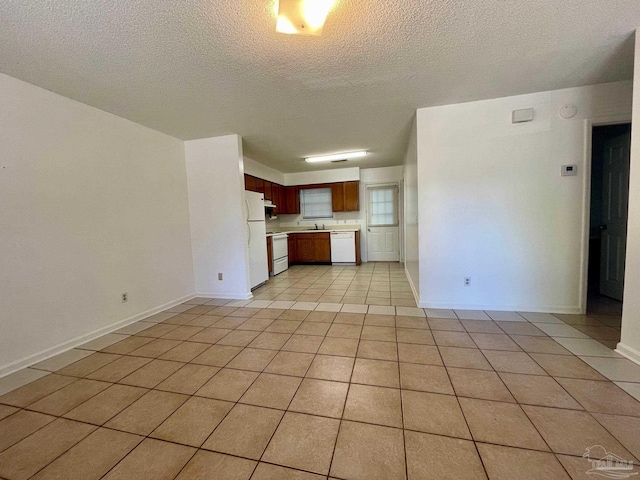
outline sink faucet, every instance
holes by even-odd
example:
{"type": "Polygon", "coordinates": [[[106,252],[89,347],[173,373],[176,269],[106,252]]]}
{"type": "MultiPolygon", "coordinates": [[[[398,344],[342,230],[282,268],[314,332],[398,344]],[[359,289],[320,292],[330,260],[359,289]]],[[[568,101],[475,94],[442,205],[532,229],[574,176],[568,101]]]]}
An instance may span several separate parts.
{"type": "Polygon", "coordinates": [[[318,224],[315,224],[315,230],[316,230],[320,229],[318,228],[318,224]]]}

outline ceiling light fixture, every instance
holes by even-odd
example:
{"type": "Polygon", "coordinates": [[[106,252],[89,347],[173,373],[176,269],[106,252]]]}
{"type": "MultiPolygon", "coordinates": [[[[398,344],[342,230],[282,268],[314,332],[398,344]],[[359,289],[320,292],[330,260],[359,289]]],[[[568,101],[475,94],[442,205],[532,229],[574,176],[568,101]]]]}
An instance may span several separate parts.
{"type": "Polygon", "coordinates": [[[354,152],[342,153],[320,156],[310,157],[305,158],[305,161],[309,163],[326,162],[359,158],[367,156],[368,152],[366,151],[358,151],[354,152]]]}
{"type": "Polygon", "coordinates": [[[336,0],[279,0],[276,30],[278,32],[287,34],[310,35],[318,36],[322,34],[323,27],[327,16],[333,5],[336,0]]]}

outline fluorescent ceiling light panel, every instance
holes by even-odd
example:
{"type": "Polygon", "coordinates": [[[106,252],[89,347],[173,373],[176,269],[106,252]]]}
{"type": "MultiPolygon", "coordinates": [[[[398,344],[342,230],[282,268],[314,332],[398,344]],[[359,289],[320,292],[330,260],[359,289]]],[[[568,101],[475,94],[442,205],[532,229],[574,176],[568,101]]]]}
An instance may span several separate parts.
{"type": "Polygon", "coordinates": [[[311,157],[305,158],[305,161],[310,163],[321,162],[325,162],[351,159],[364,157],[369,153],[366,151],[357,151],[355,152],[341,153],[328,155],[311,157]]]}
{"type": "Polygon", "coordinates": [[[276,28],[277,32],[288,34],[309,35],[317,36],[321,35],[326,18],[335,0],[279,0],[278,11],[278,16],[276,28]]]}

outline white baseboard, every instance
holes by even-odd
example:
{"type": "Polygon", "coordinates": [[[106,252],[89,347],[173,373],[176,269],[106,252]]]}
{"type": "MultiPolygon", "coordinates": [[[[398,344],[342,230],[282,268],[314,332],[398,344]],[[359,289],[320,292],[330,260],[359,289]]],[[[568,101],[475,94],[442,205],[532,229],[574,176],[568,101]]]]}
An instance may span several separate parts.
{"type": "Polygon", "coordinates": [[[630,360],[639,365],[640,365],[640,351],[639,351],[621,342],[617,344],[615,351],[630,360]]]}
{"type": "Polygon", "coordinates": [[[139,321],[196,297],[198,295],[190,294],[137,314],[109,325],[72,339],[5,365],[0,366],[0,378],[69,350],[128,325],[139,321]]]}
{"type": "Polygon", "coordinates": [[[418,302],[419,308],[448,309],[473,310],[498,311],[511,311],[530,312],[547,313],[570,314],[580,314],[581,310],[579,306],[544,306],[518,305],[488,304],[470,304],[448,303],[422,302],[418,302]]]}
{"type": "Polygon", "coordinates": [[[416,302],[416,305],[419,305],[420,303],[419,295],[411,277],[405,264],[404,268],[406,277],[407,277],[409,283],[412,291],[412,293],[416,302]]]}
{"type": "Polygon", "coordinates": [[[200,292],[195,293],[195,297],[224,299],[237,300],[248,300],[253,298],[252,292],[242,294],[234,293],[224,293],[200,292]]]}

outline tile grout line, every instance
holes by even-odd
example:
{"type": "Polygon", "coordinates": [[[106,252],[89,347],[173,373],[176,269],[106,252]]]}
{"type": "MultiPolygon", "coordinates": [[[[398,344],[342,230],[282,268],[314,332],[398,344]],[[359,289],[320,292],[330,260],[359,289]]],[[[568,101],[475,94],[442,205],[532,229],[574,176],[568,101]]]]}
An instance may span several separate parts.
{"type": "MultiPolygon", "coordinates": [[[[331,471],[337,447],[337,443],[344,420],[344,416],[349,395],[352,383],[353,376],[357,359],[357,355],[359,348],[361,339],[362,327],[361,330],[356,347],[356,351],[348,382],[347,393],[346,393],[342,411],[339,421],[338,429],[333,447],[331,458],[329,465],[329,469],[327,473],[327,477],[331,476],[331,471]]],[[[366,314],[364,314],[363,323],[366,318],[366,314]]]]}
{"type": "MultiPolygon", "coordinates": [[[[361,326],[360,332],[361,330],[360,336],[358,340],[358,346],[356,350],[356,356],[352,358],[354,358],[354,362],[351,373],[349,384],[349,389],[351,385],[352,384],[351,380],[353,376],[353,372],[355,367],[355,363],[357,359],[358,358],[367,358],[365,357],[358,357],[358,352],[359,347],[362,333],[363,327],[361,326]]],[[[574,358],[579,358],[575,353],[574,355],[572,351],[571,354],[572,355],[567,355],[551,354],[548,355],[557,355],[558,357],[565,356],[563,357],[574,358]]],[[[189,341],[189,338],[188,338],[181,341],[175,346],[169,350],[169,351],[173,350],[173,348],[177,348],[180,345],[184,344],[184,343],[189,341]]],[[[176,361],[176,363],[182,363],[183,365],[180,369],[185,368],[183,367],[189,364],[197,365],[199,364],[193,363],[190,361],[186,362],[182,362],[176,361]]],[[[306,377],[306,373],[308,373],[310,366],[306,369],[308,370],[305,372],[305,376],[301,377],[302,379],[298,387],[299,390],[300,386],[306,377]]],[[[164,359],[159,358],[159,356],[155,356],[157,357],[140,357],[143,358],[150,358],[150,362],[151,361],[159,359],[162,360],[164,359]]],[[[526,351],[523,353],[526,353],[528,358],[529,358],[534,361],[535,364],[539,364],[534,360],[536,359],[531,358],[530,352],[526,351]]],[[[88,379],[87,377],[86,376],[84,377],[70,377],[76,379],[75,381],[68,385],[70,385],[74,383],[79,379],[88,379]]],[[[557,384],[556,378],[551,375],[549,375],[547,371],[540,365],[540,366],[551,379],[552,377],[557,384]]],[[[162,390],[157,388],[162,382],[161,380],[161,382],[156,385],[156,386],[151,388],[151,389],[159,391],[164,391],[162,390]]],[[[118,383],[121,379],[116,382],[104,382],[107,383],[111,383],[111,386],[118,384],[119,385],[124,385],[119,383],[118,383]]],[[[471,350],[478,350],[482,353],[481,354],[485,351],[483,349],[477,348],[468,348],[471,350]]],[[[29,411],[29,409],[27,408],[19,408],[18,411],[14,412],[15,413],[13,414],[18,413],[23,410],[25,410],[29,411]]],[[[320,355],[322,354],[318,353],[319,348],[314,355],[313,360],[312,358],[312,363],[318,355],[320,355]]],[[[239,354],[246,348],[248,348],[248,346],[244,346],[233,358],[239,354]]],[[[396,350],[398,346],[399,341],[398,343],[397,339],[397,325],[396,328],[396,350]]],[[[209,348],[214,345],[215,345],[219,344],[217,342],[213,344],[208,344],[203,342],[203,344],[208,345],[209,345],[209,348]]],[[[439,354],[440,354],[440,346],[439,346],[436,341],[436,345],[435,345],[437,349],[439,354]]],[[[343,338],[341,337],[327,337],[326,334],[321,338],[343,338]]],[[[93,398],[92,396],[91,398],[86,400],[80,404],[73,408],[76,408],[92,398],[93,398]]],[[[122,358],[122,356],[133,356],[134,355],[124,354],[120,354],[121,356],[120,358],[122,358]]],[[[234,359],[232,359],[227,362],[227,363],[225,366],[225,367],[218,367],[221,368],[226,368],[226,366],[234,359]]],[[[406,443],[405,445],[405,469],[406,467],[406,443]]],[[[289,334],[289,340],[294,334],[295,336],[295,332],[291,333],[293,334],[289,334]]],[[[297,393],[298,390],[296,390],[296,394],[292,397],[292,399],[289,403],[290,406],[291,402],[297,393]]],[[[507,337],[511,338],[511,336],[507,333],[505,331],[505,335],[507,335],[507,337]]],[[[400,360],[398,357],[398,369],[400,366],[400,360]]],[[[96,370],[95,371],[99,370],[102,368],[107,366],[108,364],[104,366],[99,368],[96,370]]],[[[573,377],[563,377],[559,376],[557,377],[564,378],[575,378],[573,377]]],[[[236,331],[237,327],[233,327],[232,331],[236,331]]],[[[593,417],[592,412],[588,412],[593,419],[593,417]]],[[[527,404],[522,404],[519,402],[516,404],[521,405],[525,405],[527,404]]],[[[345,396],[345,403],[346,405],[346,400],[348,397],[348,393],[346,398],[345,396]]],[[[343,408],[343,412],[342,417],[344,417],[344,406],[343,408]]],[[[197,396],[197,395],[193,394],[195,395],[190,395],[190,397],[197,396]]],[[[239,402],[234,402],[234,405],[237,405],[238,403],[239,402]]],[[[281,348],[277,351],[283,351],[281,346],[281,348]]],[[[98,395],[103,392],[99,392],[95,395],[98,395]]],[[[264,332],[264,328],[263,330],[258,331],[260,332],[264,332]]],[[[477,341],[476,343],[474,339],[474,344],[477,345],[477,341]]],[[[163,354],[168,353],[168,351],[161,355],[160,356],[165,355],[163,354]]],[[[130,374],[137,370],[137,369],[129,373],[130,374]]],[[[138,368],[138,369],[144,367],[144,365],[138,368]]],[[[167,378],[171,377],[173,375],[169,375],[167,378]]],[[[605,381],[607,381],[611,382],[611,380],[609,379],[605,381]]],[[[484,349],[487,350],[495,350],[493,349],[484,349]]],[[[341,355],[337,355],[335,356],[342,357],[341,355]]],[[[175,361],[173,360],[165,360],[166,361],[175,361]]],[[[556,407],[547,407],[550,408],[558,408],[556,407]]],[[[107,427],[98,427],[101,428],[109,428],[107,427]]],[[[493,372],[496,372],[495,368],[494,370],[493,368],[493,372]]],[[[285,409],[285,414],[287,410],[288,412],[288,406],[286,411],[285,409]]],[[[65,418],[61,416],[62,417],[55,417],[58,418],[65,418]]],[[[221,420],[219,424],[222,423],[223,420],[221,420]]],[[[365,424],[368,422],[360,422],[365,424]]],[[[612,434],[614,438],[616,438],[615,435],[612,434]]],[[[335,444],[334,446],[334,454],[335,452],[335,444]]],[[[445,367],[445,371],[447,369],[446,365],[445,367]]],[[[570,394],[568,395],[572,398],[573,398],[570,394]]],[[[532,324],[532,322],[529,322],[529,324],[532,324]]],[[[467,331],[467,334],[471,332],[467,331]]],[[[212,378],[216,375],[214,375],[210,378],[212,378]]],[[[333,461],[333,455],[332,457],[332,463],[333,461]]],[[[481,442],[484,443],[489,443],[487,442],[481,442]]],[[[54,393],[56,392],[52,392],[50,394],[54,393]]],[[[170,416],[166,418],[168,418],[172,415],[168,415],[170,416]]],[[[403,442],[404,440],[404,435],[403,437],[403,442]]],[[[336,438],[336,443],[337,441],[337,436],[336,438]]],[[[165,323],[163,322],[158,322],[161,323],[165,323]]],[[[205,328],[209,328],[207,327],[202,327],[205,328]]],[[[263,373],[264,369],[263,370],[261,373],[263,373]]],[[[55,372],[50,372],[53,373],[57,373],[55,372]]],[[[551,338],[554,338],[552,337],[548,336],[551,338]]],[[[156,339],[159,337],[155,337],[156,339]]],[[[505,350],[503,351],[507,351],[509,350],[505,350]]],[[[605,358],[607,357],[603,357],[601,358],[605,358]]],[[[103,380],[99,380],[97,381],[101,381],[103,380]]],[[[507,390],[509,390],[508,388],[507,386],[507,390]]],[[[146,391],[150,391],[150,389],[146,391]]],[[[457,393],[455,396],[457,397],[457,393]]],[[[132,402],[132,404],[134,403],[136,402],[132,402]]],[[[125,407],[125,409],[127,408],[129,407],[125,407]]],[[[341,417],[341,421],[342,423],[342,419],[341,417]]],[[[376,425],[378,424],[374,424],[372,425],[376,425]]],[[[403,430],[405,430],[404,428],[403,426],[403,430]]],[[[457,437],[453,437],[451,438],[455,438],[457,437]]],[[[169,443],[173,443],[175,442],[171,442],[169,443]]],[[[516,448],[520,448],[522,447],[518,447],[516,448]]],[[[89,379],[89,380],[93,380],[91,379],[89,379]]],[[[577,403],[580,404],[580,402],[577,403]]],[[[599,422],[598,422],[599,424],[601,423],[599,422]]],[[[606,427],[605,430],[607,430],[606,427]]],[[[334,323],[333,321],[332,324],[334,323]]],[[[180,327],[175,327],[178,328],[180,327]]],[[[463,348],[465,347],[460,347],[463,348]]],[[[410,363],[412,362],[407,362],[410,363]]],[[[448,374],[448,369],[447,372],[448,374]]],[[[175,371],[174,374],[176,373],[175,371]]],[[[522,374],[525,375],[527,374],[522,374]]],[[[111,387],[106,387],[109,388],[111,387]]],[[[401,407],[402,409],[402,404],[401,407]]],[[[572,410],[575,411],[577,410],[572,410]]],[[[403,415],[404,417],[404,412],[403,415]]],[[[284,413],[283,416],[284,418],[284,413]]],[[[330,418],[332,417],[327,417],[330,418]]],[[[29,437],[24,437],[27,438],[29,437]]]]}

